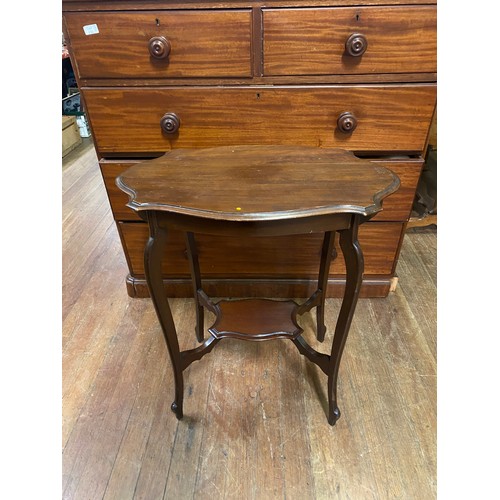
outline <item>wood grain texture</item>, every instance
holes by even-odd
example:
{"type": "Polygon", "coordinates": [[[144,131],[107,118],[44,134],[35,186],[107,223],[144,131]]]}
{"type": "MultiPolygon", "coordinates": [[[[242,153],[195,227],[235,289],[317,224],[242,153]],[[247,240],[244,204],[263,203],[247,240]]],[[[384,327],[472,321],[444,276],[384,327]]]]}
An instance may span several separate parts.
{"type": "MultiPolygon", "coordinates": [[[[317,288],[317,275],[309,279],[287,278],[283,279],[261,278],[212,278],[203,280],[203,286],[209,296],[221,295],[227,297],[266,297],[287,298],[291,296],[305,298],[309,297],[317,288]]],[[[366,275],[361,285],[360,297],[367,298],[386,298],[390,291],[393,291],[398,280],[391,275],[380,276],[366,275]]],[[[163,284],[168,296],[174,298],[189,297],[192,286],[190,278],[165,278],[163,284]]],[[[130,297],[137,298],[150,298],[145,277],[129,274],[126,278],[127,291],[130,297]]],[[[340,277],[335,278],[329,277],[326,296],[330,298],[342,298],[345,290],[345,279],[340,277]]]]}
{"type": "MultiPolygon", "coordinates": [[[[202,276],[209,278],[235,277],[312,278],[317,279],[323,234],[318,233],[307,235],[236,239],[228,237],[198,234],[197,243],[202,276]]],[[[360,227],[360,241],[365,257],[365,275],[390,275],[393,271],[393,263],[403,229],[403,223],[369,222],[360,227]]],[[[146,223],[120,223],[119,227],[130,262],[132,274],[140,276],[144,276],[143,252],[149,233],[146,223]]],[[[175,277],[188,277],[189,269],[183,234],[172,230],[162,266],[164,276],[175,277]]],[[[346,270],[341,254],[332,264],[330,273],[332,277],[344,275],[346,270]]]]}
{"type": "Polygon", "coordinates": [[[389,169],[365,160],[361,160],[346,150],[296,146],[260,146],[230,146],[214,148],[173,150],[160,157],[132,166],[116,179],[117,186],[129,195],[129,207],[139,212],[153,210],[162,213],[187,215],[202,219],[236,222],[253,222],[308,218],[324,215],[352,213],[368,218],[381,210],[384,198],[396,191],[400,185],[399,178],[389,169]]]}
{"type": "MultiPolygon", "coordinates": [[[[386,498],[436,498],[436,231],[422,228],[404,235],[399,268],[399,287],[385,299],[360,299],[339,374],[339,396],[344,415],[333,429],[325,421],[326,396],[323,373],[298,354],[289,341],[254,343],[222,340],[213,352],[186,370],[185,420],[178,422],[169,410],[172,379],[164,342],[150,301],[128,298],[121,277],[127,270],[92,148],[79,161],[77,149],[64,159],[63,178],[63,250],[66,260],[63,270],[64,297],[63,406],[63,497],[67,500],[100,499],[241,498],[334,498],[343,499],[386,498]]],[[[195,347],[195,311],[192,299],[172,299],[171,304],[178,324],[183,348],[195,347]]],[[[340,301],[332,298],[326,305],[327,334],[324,346],[314,343],[314,314],[304,315],[300,320],[308,341],[319,350],[327,350],[340,301]]],[[[207,327],[214,319],[207,314],[207,327]]]]}
{"type": "Polygon", "coordinates": [[[400,188],[394,193],[388,196],[384,201],[382,210],[371,220],[376,221],[408,221],[415,196],[415,192],[424,162],[423,158],[405,159],[407,160],[395,159],[386,159],[372,160],[376,163],[379,163],[394,172],[400,178],[400,188]]]}
{"type": "MultiPolygon", "coordinates": [[[[99,157],[108,161],[113,158],[127,162],[136,157],[153,157],[175,148],[244,144],[303,144],[322,147],[341,147],[370,156],[397,154],[422,155],[436,95],[435,54],[429,53],[436,38],[431,26],[437,5],[434,0],[269,0],[263,3],[253,0],[195,0],[166,2],[158,0],[63,0],[63,27],[82,97],[86,98],[86,89],[90,89],[86,108],[94,139],[99,157]],[[339,51],[338,41],[359,26],[365,29],[369,48],[357,64],[349,65],[339,51]],[[164,36],[171,44],[171,52],[167,61],[153,61],[148,52],[148,40],[154,36],[164,36]],[[158,126],[161,118],[166,112],[177,113],[181,121],[180,132],[175,136],[163,134],[158,126]],[[358,127],[353,134],[340,134],[336,126],[338,114],[351,111],[358,118],[358,127]],[[270,54],[276,54],[277,74],[264,75],[264,64],[270,54]],[[285,73],[287,64],[310,67],[303,74],[285,73]],[[84,35],[83,26],[96,23],[101,31],[96,35],[84,35]],[[277,37],[283,40],[282,44],[268,44],[277,37]],[[271,52],[264,54],[264,37],[271,52]],[[98,100],[94,121],[94,94],[98,100]],[[294,57],[285,56],[291,49],[294,57]]],[[[376,221],[399,222],[406,220],[418,167],[408,164],[408,168],[394,165],[402,180],[401,189],[387,199],[385,209],[376,217],[376,221]]],[[[137,216],[123,206],[125,196],[109,185],[116,165],[101,168],[116,222],[138,221],[137,216]]],[[[386,294],[392,275],[370,275],[370,286],[362,289],[377,296],[386,294]]],[[[224,282],[224,290],[233,293],[251,291],[250,282],[243,277],[232,277],[224,282]]],[[[135,274],[128,277],[127,288],[132,296],[148,294],[142,278],[135,274]]],[[[278,293],[281,283],[268,279],[266,287],[260,282],[257,289],[278,293]]],[[[176,296],[188,289],[182,280],[168,285],[176,296]]],[[[287,277],[287,290],[306,290],[309,285],[302,281],[299,285],[287,277]]],[[[342,292],[342,282],[330,279],[334,295],[342,292]]]]}
{"type": "Polygon", "coordinates": [[[217,321],[207,330],[217,338],[236,338],[242,340],[265,340],[271,338],[296,338],[302,331],[294,319],[297,303],[291,300],[283,301],[260,299],[242,299],[240,300],[225,300],[217,302],[217,321]]]}
{"type": "Polygon", "coordinates": [[[381,7],[271,9],[263,11],[264,38],[263,43],[264,75],[291,75],[388,73],[435,72],[437,55],[436,14],[436,6],[394,7],[381,7]],[[346,55],[345,43],[349,36],[354,33],[360,33],[366,37],[368,43],[366,52],[360,57],[346,55]]]}
{"type": "MultiPolygon", "coordinates": [[[[234,7],[235,2],[230,0],[221,0],[215,3],[210,0],[192,0],[181,2],[170,2],[166,6],[163,0],[143,0],[130,2],[130,0],[63,0],[63,12],[79,11],[83,11],[91,9],[108,11],[106,10],[154,10],[159,8],[166,9],[184,9],[188,4],[189,8],[200,9],[213,7],[220,8],[229,8],[234,7]]],[[[365,0],[362,5],[372,5],[376,6],[385,5],[436,5],[436,0],[365,0]]],[[[298,7],[317,6],[317,0],[267,0],[265,5],[280,6],[284,7],[287,6],[298,7]]],[[[351,5],[359,5],[359,0],[329,0],[328,4],[343,7],[351,5]]],[[[250,7],[256,4],[260,6],[260,1],[246,0],[236,2],[241,8],[250,7]]]]}
{"type": "MultiPolygon", "coordinates": [[[[391,159],[374,160],[391,170],[399,177],[401,184],[399,189],[384,200],[382,211],[372,219],[376,221],[404,221],[408,219],[413,203],[416,188],[424,160],[419,158],[403,160],[395,158],[391,159]]],[[[141,160],[134,160],[128,161],[104,159],[100,161],[101,172],[115,219],[123,221],[142,221],[138,214],[127,206],[128,196],[117,187],[115,179],[127,169],[141,160]]]]}
{"type": "Polygon", "coordinates": [[[133,210],[126,206],[128,202],[128,196],[117,187],[116,182],[116,178],[123,173],[126,169],[140,161],[141,160],[121,161],[117,160],[101,159],[100,164],[101,172],[115,220],[129,221],[131,220],[138,221],[142,221],[139,215],[133,210]]]}
{"type": "Polygon", "coordinates": [[[65,21],[80,78],[154,78],[199,77],[250,77],[252,73],[251,62],[251,11],[185,11],[162,11],[108,13],[104,12],[94,13],[65,14],[65,21]],[[149,40],[156,36],[164,36],[171,44],[170,54],[166,60],[157,60],[151,57],[148,47],[149,40]],[[97,23],[99,33],[91,35],[85,35],[83,27],[97,23]]]}
{"type": "Polygon", "coordinates": [[[434,108],[436,85],[362,85],[355,86],[224,88],[82,88],[100,153],[164,152],[174,148],[194,148],[230,145],[297,145],[347,149],[353,151],[422,151],[434,108]],[[173,112],[181,119],[180,131],[172,137],[162,133],[159,123],[165,112],[173,112]],[[336,127],[337,118],[343,111],[351,111],[358,119],[358,128],[351,134],[340,133],[336,127]]]}
{"type": "MultiPolygon", "coordinates": [[[[251,80],[251,85],[306,85],[317,84],[321,85],[330,84],[363,84],[414,83],[437,83],[437,72],[432,73],[400,73],[378,74],[356,74],[314,75],[274,76],[262,76],[254,75],[251,80]]],[[[138,78],[120,80],[109,78],[85,78],[80,80],[80,88],[91,87],[135,87],[152,86],[161,87],[165,85],[165,79],[159,78],[142,79],[138,78]]],[[[249,80],[245,78],[222,77],[206,78],[179,78],[172,80],[177,86],[202,86],[208,84],[215,86],[226,85],[241,86],[245,87],[249,84],[249,80]]]]}

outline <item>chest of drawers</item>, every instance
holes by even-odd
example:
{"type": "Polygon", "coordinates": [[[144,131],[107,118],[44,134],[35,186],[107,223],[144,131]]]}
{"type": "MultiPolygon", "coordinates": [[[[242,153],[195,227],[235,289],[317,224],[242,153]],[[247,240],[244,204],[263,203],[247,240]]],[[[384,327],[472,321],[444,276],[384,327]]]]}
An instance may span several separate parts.
{"type": "MultiPolygon", "coordinates": [[[[91,127],[105,185],[130,272],[126,279],[129,296],[147,297],[142,252],[148,236],[147,225],[125,206],[128,197],[115,187],[115,178],[131,165],[174,148],[196,148],[229,145],[273,144],[344,148],[392,169],[401,179],[401,189],[386,200],[383,212],[361,228],[360,240],[365,252],[365,272],[361,296],[386,296],[395,278],[398,255],[419,177],[436,98],[436,6],[434,2],[414,1],[295,0],[167,2],[163,1],[63,0],[63,27],[91,127]]],[[[308,296],[316,286],[322,234],[232,241],[219,237],[199,235],[199,263],[209,295],[297,297],[308,296]]],[[[191,295],[188,260],[183,235],[173,233],[163,264],[165,283],[171,296],[191,295]]],[[[345,266],[340,256],[331,267],[329,294],[338,297],[343,293],[345,266]]],[[[300,196],[300,191],[282,196],[300,196]]]]}

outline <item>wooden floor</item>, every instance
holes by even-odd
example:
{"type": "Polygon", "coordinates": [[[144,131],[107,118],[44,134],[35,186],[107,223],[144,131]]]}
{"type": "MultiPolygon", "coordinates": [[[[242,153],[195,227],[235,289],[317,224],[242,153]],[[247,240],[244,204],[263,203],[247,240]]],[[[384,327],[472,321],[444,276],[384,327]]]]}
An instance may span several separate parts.
{"type": "MultiPolygon", "coordinates": [[[[359,301],[339,374],[339,404],[342,416],[334,428],[326,420],[326,376],[299,354],[291,342],[284,340],[262,343],[223,341],[205,358],[189,367],[185,373],[184,419],[178,422],[169,407],[173,399],[172,375],[168,355],[150,299],[129,299],[124,285],[127,269],[91,142],[87,141],[63,160],[63,486],[63,499],[238,499],[432,499],[436,497],[436,229],[419,227],[406,234],[398,267],[399,285],[387,299],[363,299],[359,301]]],[[[175,299],[170,302],[179,326],[181,349],[196,346],[192,299],[175,299]]],[[[327,353],[340,300],[328,299],[326,315],[329,332],[323,345],[313,340],[314,315],[305,315],[300,321],[310,344],[327,353]]]]}

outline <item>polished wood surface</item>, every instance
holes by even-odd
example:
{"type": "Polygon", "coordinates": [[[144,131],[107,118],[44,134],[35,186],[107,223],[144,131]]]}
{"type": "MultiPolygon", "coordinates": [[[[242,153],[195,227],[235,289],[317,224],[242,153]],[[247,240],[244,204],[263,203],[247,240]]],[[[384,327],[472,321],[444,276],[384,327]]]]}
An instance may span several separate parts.
{"type": "Polygon", "coordinates": [[[436,6],[403,7],[399,6],[369,7],[357,7],[347,8],[320,8],[266,9],[263,14],[264,32],[263,50],[264,52],[264,75],[302,75],[352,73],[356,74],[371,73],[388,73],[435,72],[437,55],[436,18],[436,6]],[[360,33],[366,39],[367,45],[366,50],[362,55],[353,57],[347,53],[346,43],[351,35],[360,33]]]}
{"type": "MultiPolygon", "coordinates": [[[[401,184],[399,189],[384,200],[383,210],[373,217],[372,221],[400,221],[408,219],[415,194],[415,190],[423,164],[423,158],[406,158],[404,159],[374,160],[392,171],[399,177],[401,184]]],[[[100,161],[101,170],[112,209],[115,219],[121,221],[143,221],[138,214],[127,206],[128,196],[116,186],[116,178],[124,172],[127,168],[140,162],[140,160],[128,161],[105,159],[100,161]]]]}
{"type": "Polygon", "coordinates": [[[382,209],[381,201],[399,188],[400,182],[396,175],[386,168],[355,157],[352,153],[343,150],[310,148],[299,146],[228,146],[199,150],[174,150],[157,159],[148,160],[140,164],[132,166],[116,179],[118,187],[130,196],[128,206],[138,212],[151,210],[198,217],[204,219],[241,222],[295,219],[345,213],[360,215],[367,219],[382,209]]]}
{"type": "MultiPolygon", "coordinates": [[[[195,9],[207,8],[207,6],[213,5],[213,0],[191,0],[187,2],[172,1],[167,4],[160,0],[64,0],[63,10],[66,12],[77,11],[85,11],[90,9],[103,10],[145,10],[143,9],[154,10],[159,8],[184,9],[187,7],[195,9]]],[[[395,5],[418,5],[425,4],[436,5],[436,0],[364,0],[362,4],[377,6],[390,4],[395,5]]],[[[305,7],[318,5],[318,0],[267,0],[265,4],[276,6],[286,6],[305,7]]],[[[360,0],[328,0],[328,5],[343,7],[353,5],[359,5],[360,0]]],[[[221,8],[234,8],[234,1],[230,0],[220,0],[216,5],[221,8]]],[[[244,0],[237,3],[240,7],[252,6],[256,2],[252,0],[244,0]]]]}
{"type": "Polygon", "coordinates": [[[300,146],[228,146],[217,148],[173,151],[159,158],[132,166],[117,178],[117,186],[130,196],[128,206],[138,212],[148,223],[149,237],[144,250],[144,270],[149,291],[168,350],[174,378],[174,397],[171,408],[178,420],[184,417],[184,373],[192,363],[209,354],[220,340],[227,338],[258,341],[289,338],[300,353],[327,375],[327,420],[332,427],[341,416],[337,395],[338,375],[342,356],[360,293],[364,269],[364,256],[358,240],[358,227],[381,210],[383,199],[398,189],[400,182],[393,172],[368,160],[362,160],[345,150],[329,150],[300,146]],[[194,233],[222,235],[237,239],[243,236],[270,236],[308,234],[318,232],[324,233],[316,290],[305,302],[256,300],[213,302],[203,289],[194,233]],[[177,326],[163,284],[162,264],[171,229],[178,229],[185,233],[196,308],[196,338],[202,344],[193,349],[180,349],[177,326]],[[323,342],[325,337],[324,311],[330,264],[333,256],[334,240],[337,233],[346,268],[345,291],[335,325],[330,355],[313,348],[302,335],[303,331],[296,322],[298,317],[316,308],[317,323],[316,334],[318,341],[323,342]],[[216,315],[216,321],[209,331],[211,336],[203,340],[204,308],[216,315]],[[285,312],[291,316],[282,322],[285,312]]]}
{"type": "MultiPolygon", "coordinates": [[[[285,236],[262,238],[258,237],[235,240],[230,237],[201,234],[197,236],[197,242],[202,274],[208,278],[234,278],[238,277],[247,278],[310,278],[317,275],[322,237],[320,233],[307,235],[285,236]]],[[[390,274],[404,228],[403,224],[381,223],[370,223],[360,227],[359,236],[365,255],[365,277],[390,274]]],[[[142,252],[149,236],[147,225],[143,223],[119,223],[119,230],[130,259],[131,268],[136,276],[144,276],[144,268],[142,252]]],[[[170,236],[170,243],[164,258],[162,267],[165,277],[187,277],[189,272],[187,256],[183,235],[180,231],[171,231],[170,236]]],[[[343,260],[340,256],[331,266],[331,277],[340,277],[346,272],[343,260]]]]}
{"type": "Polygon", "coordinates": [[[433,111],[436,89],[434,85],[366,85],[362,86],[342,86],[258,88],[149,88],[82,88],[99,150],[104,154],[161,152],[174,148],[193,148],[232,145],[272,144],[335,147],[357,151],[408,151],[419,152],[424,146],[433,111]],[[178,134],[172,136],[164,134],[160,127],[160,121],[165,112],[174,112],[180,119],[181,123],[178,134]],[[337,119],[345,110],[357,115],[358,124],[356,130],[347,134],[337,130],[337,119]]]}
{"type": "Polygon", "coordinates": [[[65,18],[75,58],[78,62],[78,69],[82,78],[147,78],[158,77],[165,78],[188,77],[251,77],[251,11],[234,10],[230,11],[158,11],[111,13],[100,13],[98,17],[93,13],[66,14],[65,18]],[[159,60],[151,55],[148,47],[150,39],[161,35],[171,44],[170,52],[166,58],[159,60]],[[99,33],[92,35],[85,35],[83,26],[97,24],[99,33]]]}
{"type": "MultiPolygon", "coordinates": [[[[260,85],[266,86],[273,85],[305,85],[364,84],[385,84],[392,83],[396,84],[405,83],[435,83],[437,79],[437,72],[431,73],[420,73],[356,74],[352,73],[346,74],[324,75],[269,76],[259,75],[248,78],[220,77],[209,78],[176,78],[171,81],[177,86],[201,86],[209,84],[215,86],[226,86],[231,85],[235,86],[260,85]]],[[[123,81],[110,78],[92,78],[80,79],[80,88],[91,87],[113,87],[117,86],[140,87],[146,86],[163,87],[167,81],[163,78],[158,77],[145,80],[140,78],[127,79],[123,81]]]]}
{"type": "MultiPolygon", "coordinates": [[[[165,362],[166,351],[150,300],[127,298],[122,277],[128,270],[98,168],[95,151],[91,147],[65,157],[62,174],[63,196],[63,242],[62,488],[65,500],[99,499],[228,498],[300,498],[304,499],[436,498],[436,230],[420,229],[405,234],[398,269],[400,284],[386,299],[360,299],[341,367],[339,393],[344,402],[344,414],[332,432],[321,410],[325,403],[322,372],[297,353],[291,342],[221,342],[213,353],[187,371],[185,411],[192,418],[182,421],[172,420],[164,390],[171,382],[170,368],[165,362]],[[308,415],[304,408],[316,409],[308,415]]],[[[171,299],[173,314],[181,323],[181,346],[189,349],[198,345],[194,335],[195,313],[192,299],[171,299]]],[[[300,318],[308,340],[316,346],[313,334],[315,321],[313,313],[300,318]]],[[[326,300],[327,327],[338,311],[339,299],[326,300]]]]}
{"type": "Polygon", "coordinates": [[[242,340],[265,340],[269,338],[294,338],[303,332],[295,321],[295,311],[297,307],[297,303],[291,300],[287,301],[281,301],[262,299],[243,299],[239,300],[227,300],[218,302],[217,307],[220,312],[216,321],[208,330],[215,338],[234,338],[242,340]]]}
{"type": "Polygon", "coordinates": [[[384,200],[383,210],[372,219],[374,221],[405,221],[409,218],[415,194],[416,188],[424,162],[423,158],[418,158],[399,160],[394,157],[391,161],[378,160],[380,164],[393,171],[400,178],[400,188],[394,193],[384,200]]]}

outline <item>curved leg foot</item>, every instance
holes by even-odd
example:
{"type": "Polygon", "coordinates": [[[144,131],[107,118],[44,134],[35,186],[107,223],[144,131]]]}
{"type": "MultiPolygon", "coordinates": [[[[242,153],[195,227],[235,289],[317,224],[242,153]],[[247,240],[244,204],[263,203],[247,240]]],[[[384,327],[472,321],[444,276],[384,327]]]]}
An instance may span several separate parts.
{"type": "Polygon", "coordinates": [[[175,413],[177,419],[179,420],[183,418],[183,412],[182,403],[178,405],[177,402],[174,401],[171,406],[171,410],[175,413]]]}
{"type": "Polygon", "coordinates": [[[336,405],[331,405],[329,409],[328,423],[332,426],[334,426],[336,422],[340,417],[341,413],[339,409],[336,405]]]}
{"type": "MultiPolygon", "coordinates": [[[[204,341],[204,333],[202,329],[198,326],[195,328],[195,332],[196,336],[198,342],[201,343],[204,341]]],[[[204,320],[197,319],[198,324],[202,322],[204,320]]],[[[198,313],[197,316],[197,317],[202,316],[202,313],[198,313]]]]}
{"type": "Polygon", "coordinates": [[[317,339],[319,342],[323,342],[325,337],[326,331],[327,330],[325,325],[320,323],[321,320],[319,316],[320,316],[319,312],[317,310],[317,339]]]}

